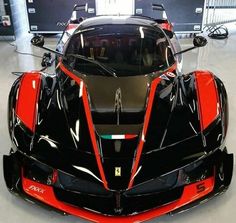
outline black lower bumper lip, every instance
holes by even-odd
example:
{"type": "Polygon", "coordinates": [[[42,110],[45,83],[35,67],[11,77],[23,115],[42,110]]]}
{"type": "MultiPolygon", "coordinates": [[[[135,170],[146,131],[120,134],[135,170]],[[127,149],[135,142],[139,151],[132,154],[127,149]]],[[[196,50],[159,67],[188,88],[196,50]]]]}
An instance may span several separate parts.
{"type": "MultiPolygon", "coordinates": [[[[47,207],[63,214],[71,214],[96,222],[109,222],[112,220],[116,222],[122,221],[127,222],[139,221],[140,222],[148,220],[159,216],[168,213],[173,214],[177,213],[182,212],[196,206],[201,203],[210,199],[226,191],[231,181],[233,169],[233,154],[228,154],[223,150],[215,161],[215,176],[211,178],[214,179],[214,186],[212,190],[200,197],[196,200],[191,200],[190,202],[186,202],[181,205],[175,207],[167,206],[172,204],[171,203],[149,210],[132,215],[122,216],[107,216],[103,214],[99,214],[91,211],[88,211],[78,207],[72,206],[69,203],[68,206],[63,206],[65,203],[61,206],[65,207],[67,208],[61,208],[60,205],[56,206],[42,200],[41,201],[26,191],[23,185],[21,174],[21,161],[17,157],[15,153],[8,156],[5,155],[3,156],[4,174],[5,181],[7,186],[10,191],[19,195],[26,199],[47,207]],[[71,209],[69,208],[74,207],[71,209]]],[[[62,204],[62,201],[57,200],[58,204],[62,204]]]]}

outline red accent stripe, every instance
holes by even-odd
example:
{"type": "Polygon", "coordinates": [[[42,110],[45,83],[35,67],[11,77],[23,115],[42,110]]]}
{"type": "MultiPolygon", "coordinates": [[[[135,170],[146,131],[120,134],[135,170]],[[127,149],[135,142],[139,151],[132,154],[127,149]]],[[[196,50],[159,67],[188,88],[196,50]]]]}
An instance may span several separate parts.
{"type": "MultiPolygon", "coordinates": [[[[90,134],[93,146],[94,152],[99,170],[103,183],[105,188],[108,189],[108,187],[104,172],[103,167],[101,161],[100,155],[98,147],[93,123],[91,114],[90,107],[87,94],[87,91],[84,85],[83,86],[83,94],[82,98],[85,110],[85,112],[89,129],[90,134]]],[[[80,84],[81,80],[80,78],[79,78],[74,74],[65,68],[65,66],[61,63],[60,62],[60,67],[62,71],[73,79],[78,83],[76,84],[80,84]]]]}
{"type": "Polygon", "coordinates": [[[125,134],[125,139],[130,139],[138,137],[136,136],[138,135],[129,134],[125,134]]]}
{"type": "Polygon", "coordinates": [[[66,31],[73,29],[75,29],[79,26],[76,24],[68,24],[66,28],[66,31]]]}
{"type": "Polygon", "coordinates": [[[155,96],[156,90],[157,85],[159,84],[161,80],[160,78],[156,78],[152,83],[151,85],[149,97],[146,112],[144,122],[141,139],[140,140],[137,150],[136,158],[135,159],[132,170],[131,177],[128,187],[129,190],[132,187],[134,179],[135,174],[138,168],[139,163],[142,152],[143,147],[144,143],[143,138],[145,139],[147,128],[149,124],[149,121],[151,113],[153,102],[155,96]]]}
{"type": "Polygon", "coordinates": [[[98,147],[95,133],[90,108],[88,99],[87,92],[85,87],[83,87],[83,101],[85,109],[85,111],[89,127],[90,134],[92,141],[95,155],[102,180],[105,188],[108,189],[108,187],[104,172],[100,157],[100,155],[98,147]]]}
{"type": "Polygon", "coordinates": [[[62,71],[73,79],[78,83],[76,84],[80,84],[81,80],[80,78],[70,71],[69,71],[60,61],[58,65],[62,71]]]}
{"type": "Polygon", "coordinates": [[[16,114],[20,120],[24,123],[24,125],[32,131],[34,132],[35,130],[35,126],[37,118],[36,116],[37,110],[37,104],[39,97],[40,88],[41,82],[41,74],[39,73],[25,73],[22,78],[20,84],[18,95],[18,98],[16,106],[16,114]]]}
{"type": "Polygon", "coordinates": [[[122,222],[123,223],[140,222],[147,221],[153,218],[166,214],[194,201],[208,194],[213,191],[215,182],[214,181],[214,176],[202,181],[185,186],[183,193],[180,199],[176,201],[171,203],[139,214],[127,216],[123,216],[117,217],[107,216],[88,211],[84,209],[75,207],[62,202],[57,200],[56,196],[54,194],[53,187],[35,182],[26,178],[22,177],[22,183],[23,189],[25,193],[41,201],[46,204],[65,212],[85,219],[93,222],[102,223],[118,223],[122,222]],[[204,190],[199,193],[197,189],[199,184],[204,185],[204,190]]]}
{"type": "Polygon", "coordinates": [[[177,62],[176,62],[170,67],[169,68],[164,74],[168,72],[174,72],[177,68],[177,62]]]}
{"type": "Polygon", "coordinates": [[[219,98],[217,89],[215,81],[213,76],[210,72],[199,71],[195,73],[195,82],[197,94],[199,108],[200,110],[200,117],[201,129],[202,131],[208,127],[217,117],[219,113],[220,107],[219,102],[219,98]]]}

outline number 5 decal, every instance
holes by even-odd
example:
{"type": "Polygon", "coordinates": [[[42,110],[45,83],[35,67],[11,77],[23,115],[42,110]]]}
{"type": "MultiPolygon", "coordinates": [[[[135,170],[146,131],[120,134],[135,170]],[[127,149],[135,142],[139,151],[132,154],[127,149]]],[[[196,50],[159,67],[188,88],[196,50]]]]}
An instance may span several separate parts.
{"type": "Polygon", "coordinates": [[[196,185],[197,193],[201,193],[201,192],[205,191],[206,187],[205,188],[205,183],[203,182],[204,183],[200,183],[196,185]]]}

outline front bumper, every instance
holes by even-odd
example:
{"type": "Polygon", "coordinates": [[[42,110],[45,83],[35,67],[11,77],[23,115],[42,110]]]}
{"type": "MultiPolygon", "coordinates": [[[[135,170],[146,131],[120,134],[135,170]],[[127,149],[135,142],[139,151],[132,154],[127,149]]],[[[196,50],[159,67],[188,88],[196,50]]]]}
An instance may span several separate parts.
{"type": "MultiPolygon", "coordinates": [[[[213,174],[202,180],[197,181],[181,187],[174,195],[173,193],[173,198],[169,200],[164,200],[153,208],[151,208],[145,211],[139,211],[137,202],[137,212],[133,206],[133,213],[125,215],[109,215],[98,213],[79,207],[85,207],[69,201],[72,199],[63,199],[63,195],[59,196],[58,190],[50,186],[33,181],[24,177],[21,170],[22,164],[16,153],[12,153],[11,155],[3,157],[4,169],[4,175],[7,187],[11,192],[19,194],[27,200],[30,200],[54,209],[64,214],[70,214],[95,222],[110,222],[111,220],[114,222],[142,222],[169,213],[174,213],[183,211],[197,205],[202,202],[208,200],[213,197],[224,192],[228,187],[231,181],[233,168],[233,154],[227,154],[226,150],[221,152],[220,150],[211,155],[212,165],[214,169],[213,174]],[[177,193],[180,197],[174,197],[177,193]]],[[[65,193],[64,198],[70,196],[76,195],[67,191],[61,192],[65,193]]],[[[159,193],[160,198],[164,194],[172,194],[171,190],[159,193]]],[[[106,205],[100,198],[99,200],[101,206],[106,205]]],[[[157,197],[156,199],[162,200],[157,197]]],[[[131,205],[134,206],[135,202],[131,205]]]]}

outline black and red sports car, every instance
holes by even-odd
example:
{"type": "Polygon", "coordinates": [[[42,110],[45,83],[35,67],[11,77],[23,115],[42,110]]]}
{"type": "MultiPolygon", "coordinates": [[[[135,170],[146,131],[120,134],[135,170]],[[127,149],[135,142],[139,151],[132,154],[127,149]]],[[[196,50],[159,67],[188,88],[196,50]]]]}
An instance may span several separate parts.
{"type": "MultiPolygon", "coordinates": [[[[188,50],[180,51],[170,23],[165,19],[150,18],[137,16],[102,16],[85,19],[74,20],[69,23],[57,47],[57,63],[54,75],[36,71],[25,73],[14,82],[9,97],[9,130],[12,143],[10,155],[4,155],[4,175],[7,186],[11,192],[16,193],[27,199],[50,207],[65,213],[75,215],[96,222],[141,222],[168,213],[174,213],[190,208],[223,192],[228,188],[232,177],[233,155],[228,153],[225,144],[228,122],[227,95],[223,84],[215,75],[208,71],[197,71],[187,74],[180,73],[181,53],[188,50]]],[[[36,35],[32,40],[33,45],[53,51],[43,46],[44,38],[36,35]]],[[[206,39],[197,35],[194,39],[194,48],[206,45],[206,39]]],[[[153,5],[153,9],[162,10],[160,6],[153,5]]]]}

